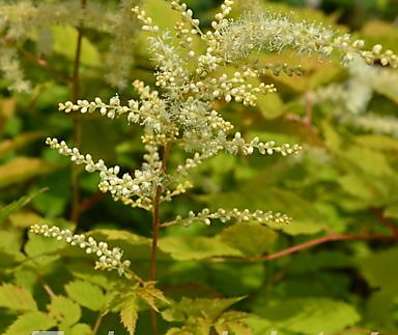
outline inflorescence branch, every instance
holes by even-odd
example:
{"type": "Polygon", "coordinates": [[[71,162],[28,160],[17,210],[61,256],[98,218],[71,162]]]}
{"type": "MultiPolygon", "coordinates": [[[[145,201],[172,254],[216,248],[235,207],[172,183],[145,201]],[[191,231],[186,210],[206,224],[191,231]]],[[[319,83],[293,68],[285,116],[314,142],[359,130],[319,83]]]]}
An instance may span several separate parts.
{"type": "Polygon", "coordinates": [[[92,237],[88,237],[83,234],[74,234],[68,229],[63,230],[55,226],[50,227],[47,225],[41,225],[38,224],[31,226],[30,231],[35,234],[54,238],[60,241],[64,241],[72,246],[76,246],[84,249],[87,254],[95,254],[98,258],[95,265],[95,269],[102,270],[117,270],[120,275],[126,275],[126,273],[131,264],[129,260],[122,260],[123,251],[118,248],[110,248],[106,242],[98,242],[92,237]]]}
{"type": "Polygon", "coordinates": [[[211,224],[213,220],[219,220],[223,223],[234,220],[238,222],[246,222],[253,221],[262,224],[278,223],[279,224],[287,224],[291,222],[291,218],[284,214],[267,211],[266,212],[259,210],[252,212],[247,209],[241,211],[236,208],[229,210],[223,209],[221,208],[213,212],[207,208],[198,213],[189,212],[189,216],[185,218],[179,216],[174,220],[163,224],[162,227],[167,227],[179,224],[186,226],[199,222],[209,225],[211,224]]]}

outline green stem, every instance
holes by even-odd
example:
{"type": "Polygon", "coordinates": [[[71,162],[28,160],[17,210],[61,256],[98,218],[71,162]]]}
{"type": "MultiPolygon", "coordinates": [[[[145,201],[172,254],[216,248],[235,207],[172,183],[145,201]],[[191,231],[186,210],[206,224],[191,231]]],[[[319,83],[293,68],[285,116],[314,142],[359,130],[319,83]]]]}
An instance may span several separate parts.
{"type": "MultiPolygon", "coordinates": [[[[79,98],[80,94],[80,72],[81,56],[83,33],[82,29],[83,27],[83,22],[80,22],[78,29],[78,34],[77,38],[75,56],[73,69],[72,84],[72,100],[75,102],[79,98]]],[[[80,206],[79,208],[80,200],[79,177],[79,169],[77,166],[72,168],[71,184],[72,194],[71,221],[78,223],[80,215],[80,206]]],[[[73,115],[73,139],[76,146],[79,147],[81,140],[81,129],[80,114],[73,115]]],[[[86,9],[87,0],[81,0],[80,5],[82,10],[86,9]]]]}
{"type": "MultiPolygon", "coordinates": [[[[150,273],[149,277],[150,281],[156,281],[157,275],[157,251],[158,247],[159,233],[161,225],[160,218],[160,201],[162,189],[162,185],[158,185],[156,189],[155,194],[153,199],[152,220],[152,243],[151,252],[150,273]]],[[[150,310],[152,329],[152,335],[158,335],[157,315],[155,309],[150,310]]],[[[169,148],[166,144],[163,148],[162,163],[162,170],[163,174],[167,174],[167,163],[169,148]]]]}

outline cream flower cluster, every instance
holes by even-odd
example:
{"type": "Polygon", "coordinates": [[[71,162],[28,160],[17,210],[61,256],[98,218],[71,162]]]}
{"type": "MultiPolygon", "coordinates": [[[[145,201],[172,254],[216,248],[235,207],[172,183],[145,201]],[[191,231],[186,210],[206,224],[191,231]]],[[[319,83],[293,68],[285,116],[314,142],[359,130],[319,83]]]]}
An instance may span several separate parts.
{"type": "Polygon", "coordinates": [[[129,100],[129,106],[122,106],[120,101],[119,96],[116,95],[110,99],[108,104],[104,103],[101,98],[97,97],[94,101],[90,102],[87,100],[77,100],[77,104],[73,104],[70,100],[64,103],[60,103],[58,107],[60,111],[64,111],[65,113],[69,113],[73,111],[78,111],[83,114],[88,113],[92,113],[96,111],[100,112],[100,114],[109,118],[113,119],[124,114],[128,113],[128,120],[131,122],[138,122],[139,118],[135,104],[134,100],[129,100]]]}
{"type": "Polygon", "coordinates": [[[63,230],[55,226],[50,227],[47,225],[41,225],[37,224],[30,227],[30,231],[35,234],[44,236],[54,238],[60,241],[64,241],[69,244],[84,249],[87,254],[94,254],[99,258],[96,262],[95,269],[102,270],[117,270],[120,276],[121,275],[125,274],[131,263],[129,260],[122,260],[123,252],[118,248],[110,248],[106,242],[98,242],[92,237],[88,237],[83,234],[74,234],[68,229],[63,230]]]}
{"type": "Polygon", "coordinates": [[[367,113],[369,114],[352,117],[341,120],[345,123],[353,127],[368,132],[384,135],[389,135],[398,138],[398,120],[396,117],[390,116],[377,115],[373,113],[367,113]]]}
{"type": "Polygon", "coordinates": [[[138,19],[143,23],[142,29],[146,31],[155,32],[159,31],[159,27],[158,26],[153,24],[152,19],[151,17],[147,16],[146,12],[138,7],[137,5],[136,7],[132,8],[132,12],[136,14],[138,19]]]}
{"type": "Polygon", "coordinates": [[[375,93],[380,93],[388,98],[393,97],[398,94],[398,73],[390,68],[374,67],[367,66],[364,61],[356,57],[352,63],[348,66],[349,76],[348,80],[341,83],[335,83],[319,89],[312,93],[312,101],[316,104],[327,103],[333,106],[333,114],[340,122],[363,131],[394,136],[398,138],[398,119],[392,116],[381,115],[369,110],[371,99],[375,93]]]}
{"type": "Polygon", "coordinates": [[[260,94],[275,93],[276,89],[273,84],[267,84],[261,83],[256,86],[250,83],[249,80],[254,78],[258,78],[258,74],[255,70],[248,69],[242,73],[236,71],[231,79],[225,73],[217,79],[211,79],[206,87],[211,93],[212,91],[213,98],[220,99],[220,96],[224,98],[226,102],[230,102],[233,100],[240,103],[241,102],[246,106],[256,106],[257,96],[260,94]]]}
{"type": "Polygon", "coordinates": [[[157,161],[152,164],[145,163],[142,170],[135,170],[133,178],[129,173],[124,173],[121,178],[118,176],[120,172],[120,167],[116,166],[108,168],[102,159],[95,163],[90,154],[82,155],[77,148],[69,148],[64,141],[60,142],[56,139],[47,138],[45,143],[56,150],[62,155],[70,157],[71,161],[78,165],[85,165],[86,172],[99,172],[100,178],[99,189],[104,193],[109,192],[115,201],[121,201],[127,205],[135,207],[150,208],[152,201],[152,194],[154,186],[161,183],[160,178],[161,163],[157,161]]]}
{"type": "Polygon", "coordinates": [[[212,157],[225,148],[227,150],[233,153],[241,152],[245,155],[249,155],[253,153],[256,148],[260,154],[267,155],[282,154],[280,155],[285,156],[299,153],[302,149],[302,147],[298,145],[283,144],[279,145],[274,141],[262,142],[258,138],[254,138],[251,142],[246,142],[238,131],[232,140],[224,142],[224,145],[220,145],[218,148],[212,151],[208,150],[202,153],[196,152],[191,158],[187,158],[184,163],[177,166],[176,171],[179,176],[188,174],[190,170],[195,168],[201,164],[206,160],[212,157]]]}
{"type": "Polygon", "coordinates": [[[133,99],[128,101],[128,106],[123,106],[118,95],[115,96],[110,99],[108,104],[104,103],[101,98],[97,97],[94,101],[90,102],[87,100],[77,100],[76,105],[70,101],[59,104],[59,110],[68,113],[73,111],[77,111],[83,114],[98,111],[102,115],[107,117],[113,119],[122,115],[127,114],[127,119],[129,123],[138,123],[150,125],[159,132],[161,126],[157,114],[154,110],[159,111],[165,108],[164,102],[158,97],[159,93],[157,91],[153,91],[141,81],[136,80],[133,84],[134,87],[140,95],[141,101],[139,102],[133,99]]]}
{"type": "Polygon", "coordinates": [[[251,142],[246,142],[242,137],[240,132],[236,132],[232,140],[226,142],[225,146],[227,150],[233,153],[238,153],[240,152],[245,155],[250,155],[254,153],[256,148],[260,154],[265,155],[273,155],[274,153],[278,153],[284,156],[295,154],[301,151],[302,147],[296,144],[294,145],[287,144],[277,145],[275,141],[262,142],[256,136],[251,142]]]}
{"type": "Polygon", "coordinates": [[[201,222],[207,225],[211,224],[213,220],[219,220],[224,223],[229,221],[234,220],[238,222],[243,222],[254,221],[263,224],[269,224],[273,223],[282,224],[287,224],[291,222],[291,218],[284,214],[278,213],[274,213],[270,211],[265,212],[260,210],[257,210],[253,212],[247,209],[242,210],[238,210],[237,208],[230,210],[223,209],[221,208],[213,212],[207,208],[205,208],[198,213],[194,213],[193,211],[189,212],[189,216],[183,219],[180,215],[173,221],[163,224],[164,227],[170,226],[178,224],[189,225],[196,222],[201,222]]]}
{"type": "Polygon", "coordinates": [[[344,63],[350,62],[356,55],[360,55],[369,65],[379,61],[383,66],[389,65],[395,68],[398,67],[398,58],[393,51],[389,50],[384,51],[382,46],[378,44],[369,50],[364,50],[365,43],[361,40],[354,40],[351,35],[347,34],[340,35],[332,30],[316,24],[303,21],[296,22],[285,16],[260,13],[251,13],[237,21],[230,21],[225,24],[218,34],[214,37],[212,42],[214,50],[218,50],[218,54],[221,60],[232,62],[248,55],[254,50],[260,50],[276,52],[289,48],[301,53],[309,54],[314,53],[329,56],[335,51],[341,54],[344,63]]]}
{"type": "Polygon", "coordinates": [[[107,47],[103,70],[106,80],[112,85],[121,88],[126,87],[130,70],[133,63],[134,53],[131,52],[131,46],[136,39],[137,23],[130,8],[141,1],[135,0],[121,0],[113,5],[108,2],[89,1],[83,10],[76,1],[0,1],[0,30],[1,34],[0,45],[0,69],[8,83],[9,88],[18,91],[24,91],[31,90],[31,83],[26,80],[19,51],[27,41],[34,42],[37,55],[50,55],[54,46],[49,27],[58,26],[65,26],[78,27],[83,20],[85,27],[97,32],[101,35],[106,34],[110,43],[101,47],[107,47]]]}

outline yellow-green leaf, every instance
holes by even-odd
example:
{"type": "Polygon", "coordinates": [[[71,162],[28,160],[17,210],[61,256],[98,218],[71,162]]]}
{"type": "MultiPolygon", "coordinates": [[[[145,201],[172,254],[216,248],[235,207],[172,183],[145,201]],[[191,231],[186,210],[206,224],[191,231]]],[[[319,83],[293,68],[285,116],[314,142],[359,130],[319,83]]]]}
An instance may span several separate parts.
{"type": "Polygon", "coordinates": [[[242,256],[242,253],[221,240],[207,237],[177,236],[171,236],[160,239],[159,248],[163,251],[170,254],[175,260],[199,260],[219,256],[242,256]]]}
{"type": "Polygon", "coordinates": [[[37,305],[30,292],[24,288],[20,287],[10,284],[3,284],[0,288],[0,307],[4,307],[9,309],[13,311],[19,311],[17,312],[26,311],[33,311],[37,310],[37,305]]]}
{"type": "Polygon", "coordinates": [[[56,321],[46,314],[38,311],[33,311],[35,312],[30,312],[19,316],[17,320],[9,327],[3,335],[30,335],[34,331],[42,330],[43,331],[50,329],[56,325],[56,321]]]}
{"type": "Polygon", "coordinates": [[[81,311],[80,306],[71,300],[63,296],[55,296],[51,298],[51,303],[48,305],[49,315],[59,323],[61,330],[73,325],[79,321],[81,316],[81,311]]]}
{"type": "MultiPolygon", "coordinates": [[[[69,26],[53,26],[52,30],[54,41],[53,50],[58,53],[63,55],[69,59],[73,60],[75,56],[75,49],[67,46],[68,45],[75,45],[77,40],[78,36],[77,30],[73,27],[69,26]]],[[[84,64],[94,66],[101,65],[101,60],[100,55],[98,51],[94,45],[85,37],[82,38],[81,53],[81,62],[84,64]]]]}
{"type": "Polygon", "coordinates": [[[130,335],[134,335],[135,333],[136,325],[138,317],[137,305],[135,297],[133,297],[124,302],[120,312],[120,317],[123,324],[128,331],[130,335]]]}
{"type": "Polygon", "coordinates": [[[277,234],[269,228],[257,223],[241,222],[228,227],[221,232],[220,236],[221,240],[225,242],[229,245],[239,250],[247,256],[253,256],[260,255],[267,251],[270,251],[277,238],[277,234]]]}
{"type": "Polygon", "coordinates": [[[37,176],[46,174],[54,170],[54,166],[40,159],[34,158],[22,157],[18,157],[0,166],[0,187],[8,186],[12,184],[24,182],[32,178],[37,176]]]}
{"type": "Polygon", "coordinates": [[[80,305],[94,311],[100,311],[105,306],[106,302],[106,298],[103,292],[99,287],[87,282],[79,280],[71,282],[64,287],[69,297],[80,305]]]}

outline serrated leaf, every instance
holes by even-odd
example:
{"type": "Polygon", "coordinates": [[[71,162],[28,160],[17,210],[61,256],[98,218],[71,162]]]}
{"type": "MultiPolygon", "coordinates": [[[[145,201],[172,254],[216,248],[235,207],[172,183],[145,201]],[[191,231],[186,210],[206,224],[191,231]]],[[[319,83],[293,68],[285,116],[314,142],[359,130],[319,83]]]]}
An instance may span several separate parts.
{"type": "Polygon", "coordinates": [[[4,307],[9,309],[13,311],[19,311],[17,312],[26,311],[33,311],[37,310],[37,305],[31,294],[27,289],[10,284],[3,284],[0,288],[0,307],[4,307]]]}
{"type": "Polygon", "coordinates": [[[275,327],[302,334],[317,334],[322,332],[332,334],[354,325],[360,320],[360,316],[353,306],[343,302],[325,298],[293,298],[289,299],[268,301],[266,305],[262,304],[254,308],[254,311],[268,321],[275,327]]]}
{"type": "Polygon", "coordinates": [[[136,325],[138,317],[138,308],[135,297],[132,297],[125,301],[121,309],[120,313],[120,317],[123,324],[128,331],[130,335],[134,335],[135,333],[136,325]]]}
{"type": "Polygon", "coordinates": [[[79,321],[81,316],[81,311],[80,306],[71,300],[63,296],[55,296],[51,298],[51,303],[47,307],[50,316],[54,319],[60,324],[60,328],[64,329],[73,325],[79,321]]]}
{"type": "Polygon", "coordinates": [[[137,296],[144,300],[150,307],[156,311],[158,311],[158,309],[157,304],[160,302],[164,304],[169,304],[169,302],[164,295],[162,291],[155,287],[155,283],[153,282],[147,282],[141,287],[137,288],[136,292],[137,296]]]}
{"type": "Polygon", "coordinates": [[[29,239],[24,247],[25,252],[29,257],[33,259],[34,264],[36,265],[44,266],[50,264],[60,258],[59,252],[66,247],[66,243],[55,239],[51,239],[31,233],[29,233],[29,239]]]}
{"type": "Polygon", "coordinates": [[[209,335],[211,330],[212,325],[210,320],[207,319],[202,317],[198,317],[200,318],[195,318],[191,320],[181,328],[170,328],[166,334],[167,335],[209,335]]]}
{"type": "Polygon", "coordinates": [[[69,297],[80,305],[94,311],[100,311],[105,306],[106,302],[106,298],[103,292],[99,287],[87,282],[79,280],[71,282],[64,287],[69,297]]]}
{"type": "Polygon", "coordinates": [[[260,255],[267,251],[271,250],[277,238],[277,234],[267,227],[256,223],[242,222],[233,225],[223,230],[219,236],[221,240],[236,249],[240,250],[244,255],[251,256],[260,255]]]}
{"type": "Polygon", "coordinates": [[[199,260],[217,256],[242,256],[242,253],[238,250],[230,246],[226,243],[218,239],[205,237],[179,236],[171,236],[160,239],[159,244],[160,250],[170,254],[175,260],[199,260]]]}
{"type": "Polygon", "coordinates": [[[56,321],[46,314],[38,311],[30,312],[19,316],[17,320],[9,327],[3,335],[19,335],[32,334],[33,331],[43,330],[48,330],[56,325],[56,321]]]}
{"type": "Polygon", "coordinates": [[[192,299],[183,297],[180,302],[172,304],[170,308],[161,313],[164,319],[170,322],[174,321],[179,322],[186,320],[190,318],[200,318],[204,317],[209,320],[214,321],[228,308],[242,299],[241,297],[237,298],[228,298],[224,299],[216,298],[212,299],[208,298],[204,298],[192,299]]]}
{"type": "Polygon", "coordinates": [[[228,311],[230,312],[223,313],[219,318],[216,323],[214,327],[218,334],[219,335],[231,334],[248,335],[252,335],[252,331],[246,322],[247,314],[245,313],[233,311],[228,311]]]}

